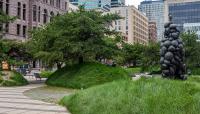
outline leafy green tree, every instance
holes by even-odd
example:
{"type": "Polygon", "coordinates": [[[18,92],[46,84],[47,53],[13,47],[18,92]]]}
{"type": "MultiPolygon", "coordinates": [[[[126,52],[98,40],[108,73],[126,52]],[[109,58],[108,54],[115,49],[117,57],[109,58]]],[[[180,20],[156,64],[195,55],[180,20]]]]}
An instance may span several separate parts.
{"type": "Polygon", "coordinates": [[[1,11],[0,12],[0,38],[4,37],[3,36],[4,28],[3,30],[3,25],[7,23],[11,22],[15,20],[15,17],[12,17],[6,14],[5,12],[1,11]]]}
{"type": "Polygon", "coordinates": [[[198,36],[194,33],[190,32],[186,32],[181,34],[181,38],[182,38],[185,45],[184,44],[185,48],[185,55],[187,67],[192,68],[190,67],[194,67],[198,65],[199,67],[200,63],[200,42],[197,42],[198,36]]]}
{"type": "Polygon", "coordinates": [[[129,65],[130,66],[136,66],[137,63],[141,62],[142,58],[142,54],[144,50],[144,45],[140,44],[133,44],[135,45],[124,43],[123,46],[124,59],[124,63],[129,65]]]}
{"type": "Polygon", "coordinates": [[[104,14],[104,16],[101,12],[95,11],[86,11],[84,8],[80,7],[79,11],[68,13],[62,16],[55,17],[52,22],[45,26],[37,29],[33,32],[31,41],[28,44],[29,48],[35,57],[44,61],[50,65],[57,64],[59,69],[63,63],[68,62],[77,62],[81,63],[85,61],[94,61],[98,57],[103,56],[108,57],[109,50],[113,47],[107,44],[115,44],[113,43],[109,43],[108,39],[112,36],[115,37],[116,33],[108,28],[112,21],[117,20],[122,18],[116,14],[104,14]]]}
{"type": "Polygon", "coordinates": [[[142,56],[142,70],[144,71],[150,69],[148,68],[152,68],[156,66],[159,66],[160,55],[159,52],[160,47],[159,43],[155,43],[151,42],[149,44],[144,47],[144,50],[142,56]]]}

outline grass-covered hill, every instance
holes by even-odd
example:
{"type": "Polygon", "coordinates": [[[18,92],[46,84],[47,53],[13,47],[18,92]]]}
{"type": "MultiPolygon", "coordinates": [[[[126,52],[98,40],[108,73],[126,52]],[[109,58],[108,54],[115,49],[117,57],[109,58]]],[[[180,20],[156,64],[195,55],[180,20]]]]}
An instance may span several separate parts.
{"type": "Polygon", "coordinates": [[[0,86],[21,86],[29,84],[28,83],[28,82],[20,73],[13,71],[8,71],[4,72],[1,72],[0,77],[0,86]]]}
{"type": "Polygon", "coordinates": [[[109,83],[102,85],[94,87],[78,92],[73,95],[64,97],[60,103],[68,108],[72,114],[199,114],[200,112],[200,78],[194,78],[184,82],[182,81],[175,81],[164,79],[156,79],[158,78],[150,79],[141,79],[137,81],[120,81],[109,83]]]}
{"type": "Polygon", "coordinates": [[[96,85],[103,84],[107,82],[111,82],[116,80],[125,79],[130,79],[130,78],[127,71],[122,68],[118,67],[112,67],[108,66],[98,63],[83,63],[85,64],[80,64],[71,66],[67,66],[59,70],[58,70],[51,75],[46,82],[47,85],[55,86],[59,86],[64,87],[77,89],[86,88],[96,85]]]}

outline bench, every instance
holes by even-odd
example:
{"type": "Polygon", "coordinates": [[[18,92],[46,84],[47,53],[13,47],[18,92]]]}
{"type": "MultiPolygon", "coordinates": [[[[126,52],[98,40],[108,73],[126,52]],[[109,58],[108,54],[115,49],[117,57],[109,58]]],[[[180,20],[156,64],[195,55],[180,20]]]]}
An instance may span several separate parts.
{"type": "Polygon", "coordinates": [[[34,73],[34,77],[37,79],[35,80],[39,79],[41,81],[42,78],[39,73],[34,73]]]}

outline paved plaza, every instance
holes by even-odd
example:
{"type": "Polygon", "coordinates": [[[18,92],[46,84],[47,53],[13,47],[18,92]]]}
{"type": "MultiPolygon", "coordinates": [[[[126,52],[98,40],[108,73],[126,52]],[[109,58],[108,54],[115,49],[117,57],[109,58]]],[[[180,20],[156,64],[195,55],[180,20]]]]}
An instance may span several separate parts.
{"type": "Polygon", "coordinates": [[[31,84],[31,85],[20,87],[0,87],[0,114],[71,114],[67,112],[66,108],[58,105],[44,102],[36,100],[34,100],[23,95],[23,93],[24,91],[32,89],[38,87],[42,86],[42,84],[31,84]]]}

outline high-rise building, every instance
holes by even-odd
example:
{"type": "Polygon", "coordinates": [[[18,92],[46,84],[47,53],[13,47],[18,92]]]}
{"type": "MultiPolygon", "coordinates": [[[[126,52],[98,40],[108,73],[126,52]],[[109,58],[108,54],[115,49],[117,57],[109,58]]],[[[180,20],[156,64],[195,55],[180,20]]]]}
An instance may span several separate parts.
{"type": "Polygon", "coordinates": [[[199,23],[200,21],[200,0],[164,0],[165,6],[165,22],[169,21],[168,20],[168,14],[172,15],[172,21],[176,24],[177,24],[180,30],[183,31],[183,24],[186,23],[199,23]]]}
{"type": "Polygon", "coordinates": [[[49,22],[53,19],[54,16],[61,14],[67,13],[68,9],[68,0],[0,0],[0,9],[4,11],[8,15],[17,17],[17,18],[14,22],[8,23],[3,26],[5,30],[4,36],[3,37],[8,39],[25,40],[28,38],[29,38],[28,31],[41,26],[49,22]]]}
{"type": "Polygon", "coordinates": [[[163,0],[155,1],[149,0],[147,1],[148,0],[141,2],[139,6],[139,10],[142,12],[148,17],[149,21],[154,22],[156,22],[157,28],[157,40],[160,41],[164,36],[163,37],[164,27],[164,4],[163,0]]]}
{"type": "Polygon", "coordinates": [[[121,32],[125,39],[124,40],[128,43],[132,44],[137,43],[144,44],[148,44],[148,25],[148,18],[136,8],[133,6],[123,6],[121,7],[115,7],[111,8],[111,13],[116,13],[120,15],[122,17],[124,17],[124,19],[118,20],[115,21],[110,28],[119,32],[121,32]]]}
{"type": "Polygon", "coordinates": [[[156,22],[149,22],[149,26],[148,24],[149,30],[149,41],[154,42],[158,41],[157,40],[157,33],[156,22]]]}
{"type": "Polygon", "coordinates": [[[105,11],[110,11],[111,4],[111,0],[69,0],[72,4],[77,6],[80,5],[84,5],[85,7],[85,9],[90,9],[88,10],[93,9],[99,9],[105,11]]]}
{"type": "Polygon", "coordinates": [[[111,7],[118,7],[126,5],[125,4],[125,0],[111,0],[111,7]]]}

